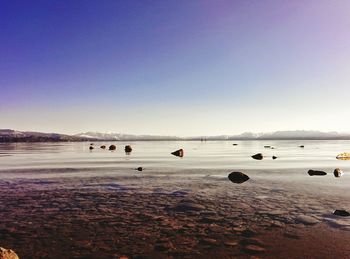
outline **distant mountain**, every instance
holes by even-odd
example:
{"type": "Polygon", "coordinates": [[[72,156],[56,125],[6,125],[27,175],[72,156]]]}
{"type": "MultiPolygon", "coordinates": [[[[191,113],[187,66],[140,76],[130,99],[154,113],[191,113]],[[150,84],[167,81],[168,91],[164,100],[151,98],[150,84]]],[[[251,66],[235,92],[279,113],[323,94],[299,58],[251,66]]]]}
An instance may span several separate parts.
{"type": "Polygon", "coordinates": [[[182,138],[174,136],[166,136],[146,135],[136,135],[117,133],[110,133],[90,132],[86,132],[84,133],[80,133],[73,136],[80,137],[93,139],[104,140],[115,140],[120,141],[124,140],[126,141],[131,140],[135,141],[136,140],[158,140],[156,141],[165,140],[182,140],[182,138]]]}
{"type": "Polygon", "coordinates": [[[53,142],[74,141],[83,141],[92,140],[87,138],[63,134],[51,133],[31,132],[23,131],[19,131],[8,129],[0,129],[0,142],[53,142]]]}
{"type": "Polygon", "coordinates": [[[72,135],[53,133],[30,132],[24,131],[19,131],[8,129],[0,129],[0,142],[45,142],[80,141],[134,141],[138,140],[147,141],[159,141],[166,140],[170,141],[183,140],[259,140],[335,140],[350,140],[350,134],[348,133],[327,132],[298,130],[294,131],[278,131],[270,133],[255,133],[247,132],[237,135],[204,136],[190,137],[163,136],[151,135],[136,135],[116,133],[110,133],[88,132],[72,135]]]}

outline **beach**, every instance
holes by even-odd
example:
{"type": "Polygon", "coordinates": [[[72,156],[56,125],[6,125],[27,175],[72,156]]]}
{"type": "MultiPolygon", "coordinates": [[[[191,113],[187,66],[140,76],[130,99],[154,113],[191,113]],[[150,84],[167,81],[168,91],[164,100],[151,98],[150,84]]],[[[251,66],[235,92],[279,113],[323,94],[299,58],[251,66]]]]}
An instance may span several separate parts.
{"type": "Polygon", "coordinates": [[[130,143],[134,148],[130,155],[125,155],[122,148],[124,143],[117,143],[117,152],[98,150],[98,143],[94,152],[88,151],[89,143],[41,144],[33,148],[33,144],[20,144],[15,147],[1,146],[0,215],[2,222],[0,232],[1,246],[15,250],[21,258],[148,258],[347,258],[350,251],[348,244],[350,237],[350,218],[333,215],[335,209],[350,210],[350,179],[347,175],[349,168],[349,161],[337,161],[332,154],[349,147],[349,142],[330,141],[320,142],[306,142],[304,150],[300,150],[296,142],[273,142],[274,150],[264,150],[265,142],[240,142],[236,148],[229,142],[202,143],[198,142],[145,142],[130,143]],[[227,175],[236,170],[244,172],[251,178],[242,184],[236,184],[228,180],[227,175]],[[268,155],[275,154],[279,157],[275,162],[267,156],[261,161],[255,161],[245,154],[253,155],[256,150],[268,155]],[[172,157],[168,151],[174,147],[184,147],[186,155],[182,158],[172,157]],[[307,175],[308,165],[315,169],[323,169],[329,173],[325,176],[311,176],[307,175]],[[345,173],[342,178],[335,178],[332,173],[335,166],[341,166],[345,173]],[[136,166],[145,166],[142,172],[135,170],[136,166]]]}

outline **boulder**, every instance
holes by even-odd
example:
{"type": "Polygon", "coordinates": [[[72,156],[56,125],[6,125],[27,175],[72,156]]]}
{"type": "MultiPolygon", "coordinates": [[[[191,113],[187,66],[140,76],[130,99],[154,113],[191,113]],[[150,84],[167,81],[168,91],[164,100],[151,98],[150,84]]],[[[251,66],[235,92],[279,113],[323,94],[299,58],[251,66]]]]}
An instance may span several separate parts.
{"type": "Polygon", "coordinates": [[[128,153],[132,152],[132,147],[130,145],[126,145],[124,150],[125,150],[126,153],[128,153]]]}
{"type": "Polygon", "coordinates": [[[345,217],[350,216],[350,213],[348,211],[344,210],[335,210],[333,213],[334,215],[341,216],[345,217]]]}
{"type": "Polygon", "coordinates": [[[272,157],[273,161],[274,160],[278,158],[279,157],[273,156],[272,157]]]}
{"type": "Polygon", "coordinates": [[[323,171],[313,170],[309,170],[308,173],[310,176],[322,176],[327,175],[327,173],[323,171]]]}
{"type": "Polygon", "coordinates": [[[263,158],[263,157],[262,153],[258,153],[254,155],[253,154],[252,158],[258,160],[262,160],[263,158]]]}
{"type": "Polygon", "coordinates": [[[12,250],[11,249],[7,249],[0,247],[0,259],[19,259],[18,255],[12,250]]]}
{"type": "Polygon", "coordinates": [[[350,160],[350,153],[349,153],[343,152],[345,153],[341,153],[336,156],[337,159],[342,160],[350,160]]]}
{"type": "Polygon", "coordinates": [[[99,147],[102,149],[106,149],[106,147],[107,146],[103,145],[99,147]]]}
{"type": "Polygon", "coordinates": [[[114,145],[110,145],[109,148],[109,150],[116,150],[116,146],[114,145]]]}
{"type": "Polygon", "coordinates": [[[233,172],[228,175],[228,179],[234,183],[240,184],[244,182],[249,180],[250,178],[246,175],[241,172],[233,172]]]}
{"type": "Polygon", "coordinates": [[[184,156],[184,152],[183,149],[178,149],[180,150],[177,150],[171,153],[171,154],[175,156],[182,157],[184,156]]]}
{"type": "Polygon", "coordinates": [[[343,171],[341,169],[337,168],[334,170],[334,176],[337,177],[341,177],[343,175],[343,171]]]}
{"type": "Polygon", "coordinates": [[[92,150],[95,148],[92,146],[90,146],[89,149],[92,150]]]}
{"type": "Polygon", "coordinates": [[[136,170],[141,171],[143,171],[143,168],[142,167],[138,167],[137,169],[136,167],[136,170]]]}

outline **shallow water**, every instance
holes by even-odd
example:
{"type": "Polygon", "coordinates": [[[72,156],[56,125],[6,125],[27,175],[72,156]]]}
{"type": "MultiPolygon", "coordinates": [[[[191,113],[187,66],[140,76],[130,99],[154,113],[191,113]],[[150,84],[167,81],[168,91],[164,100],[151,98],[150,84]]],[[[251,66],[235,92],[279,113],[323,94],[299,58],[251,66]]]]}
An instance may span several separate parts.
{"type": "MultiPolygon", "coordinates": [[[[76,258],[91,258],[92,251],[104,251],[105,257],[100,254],[95,258],[108,258],[114,253],[118,255],[122,252],[129,255],[152,253],[161,247],[160,258],[168,258],[180,251],[179,259],[186,255],[191,259],[195,252],[200,258],[210,250],[224,258],[230,255],[234,258],[248,255],[246,242],[256,242],[245,235],[261,236],[266,243],[272,233],[280,231],[276,238],[287,244],[298,236],[299,243],[283,250],[270,244],[262,244],[264,256],[281,257],[287,250],[289,258],[300,258],[299,249],[292,249],[304,244],[321,230],[336,242],[324,250],[315,244],[311,250],[309,244],[301,253],[328,257],[334,253],[343,258],[347,251],[345,246],[339,241],[350,238],[350,218],[338,217],[331,213],[336,209],[350,210],[350,161],[339,160],[335,158],[338,153],[350,151],[350,141],[214,141],[200,142],[166,141],[162,142],[138,141],[134,142],[95,142],[95,150],[89,151],[90,143],[22,143],[0,144],[0,216],[3,220],[0,234],[4,243],[10,247],[15,248],[28,257],[63,258],[61,247],[67,247],[67,253],[76,253],[76,258]],[[234,184],[227,179],[227,175],[236,169],[249,175],[250,180],[242,184],[234,184]],[[180,211],[171,209],[182,204],[184,198],[189,203],[202,206],[199,211],[180,211]],[[306,173],[310,169],[327,171],[327,176],[310,176],[306,173]],[[169,153],[181,147],[186,152],[183,158],[173,156],[169,153]],[[101,150],[99,145],[117,144],[117,151],[101,150]],[[333,171],[337,166],[346,173],[340,178],[334,178],[333,171]],[[260,151],[266,157],[259,162],[250,157],[260,151]],[[124,146],[129,144],[134,148],[130,155],[125,154],[124,146]],[[174,228],[184,228],[183,232],[173,235],[174,228]],[[138,217],[146,213],[151,220],[142,220],[138,217]],[[86,236],[75,236],[86,227],[86,236]],[[141,173],[134,169],[140,166],[145,167],[141,173]],[[156,224],[160,216],[164,225],[156,224]],[[108,226],[121,223],[117,229],[108,226]],[[132,235],[133,231],[139,231],[139,236],[132,235]],[[139,238],[146,238],[150,240],[145,243],[139,238]],[[164,232],[170,232],[169,237],[164,237],[164,232]],[[266,144],[275,149],[265,149],[266,144]],[[271,159],[273,155],[278,156],[276,160],[271,159]],[[232,243],[239,244],[233,249],[232,243]],[[55,230],[61,233],[54,236],[55,230]],[[43,228],[41,222],[47,222],[43,228]],[[112,235],[114,244],[110,244],[112,235]],[[51,242],[48,247],[45,242],[51,242]],[[62,241],[56,242],[57,237],[62,241]],[[305,145],[305,149],[298,146],[305,145]]],[[[156,258],[153,253],[149,258],[156,258]]]]}

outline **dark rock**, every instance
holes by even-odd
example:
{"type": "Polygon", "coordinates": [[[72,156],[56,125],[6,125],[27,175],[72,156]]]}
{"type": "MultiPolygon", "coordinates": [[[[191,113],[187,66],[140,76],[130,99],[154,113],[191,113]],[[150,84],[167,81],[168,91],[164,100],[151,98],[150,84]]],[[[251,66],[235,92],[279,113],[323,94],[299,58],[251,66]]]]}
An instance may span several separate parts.
{"type": "Polygon", "coordinates": [[[311,170],[309,170],[308,173],[310,176],[322,176],[327,175],[327,173],[323,171],[311,170]]]}
{"type": "Polygon", "coordinates": [[[128,153],[132,152],[132,147],[130,145],[126,145],[124,150],[125,150],[126,153],[128,153]]]}
{"type": "Polygon", "coordinates": [[[228,175],[228,179],[233,182],[236,183],[240,184],[250,179],[248,176],[240,172],[233,172],[228,175]]]}
{"type": "Polygon", "coordinates": [[[183,149],[178,149],[180,150],[177,150],[171,153],[171,154],[175,156],[182,157],[184,156],[184,152],[183,149]]]}
{"type": "Polygon", "coordinates": [[[271,148],[271,146],[267,145],[265,146],[263,147],[265,148],[271,148]]]}
{"type": "Polygon", "coordinates": [[[301,145],[298,147],[303,148],[304,148],[304,145],[301,145]]]}
{"type": "Polygon", "coordinates": [[[334,215],[341,216],[345,217],[350,216],[350,213],[348,211],[344,210],[335,210],[333,213],[334,215]]]}
{"type": "Polygon", "coordinates": [[[106,147],[107,146],[103,145],[99,147],[102,149],[106,149],[106,147]]]}
{"type": "Polygon", "coordinates": [[[262,160],[263,158],[263,157],[262,153],[258,153],[254,155],[253,154],[252,158],[258,160],[262,160]]]}
{"type": "Polygon", "coordinates": [[[143,171],[143,168],[142,167],[138,167],[137,169],[136,167],[136,170],[141,171],[143,171]]]}
{"type": "Polygon", "coordinates": [[[233,146],[237,146],[239,144],[234,143],[233,146]]]}
{"type": "Polygon", "coordinates": [[[334,176],[337,177],[341,177],[343,175],[343,171],[341,169],[337,168],[334,170],[334,176]]]}
{"type": "Polygon", "coordinates": [[[273,161],[274,160],[278,158],[279,157],[273,156],[272,157],[273,161]]]}
{"type": "Polygon", "coordinates": [[[89,149],[92,150],[95,148],[92,146],[90,146],[89,149]]]}
{"type": "Polygon", "coordinates": [[[110,145],[109,148],[109,150],[116,150],[116,146],[114,145],[110,145]]]}
{"type": "Polygon", "coordinates": [[[94,143],[90,143],[91,146],[95,144],[94,143]]]}

